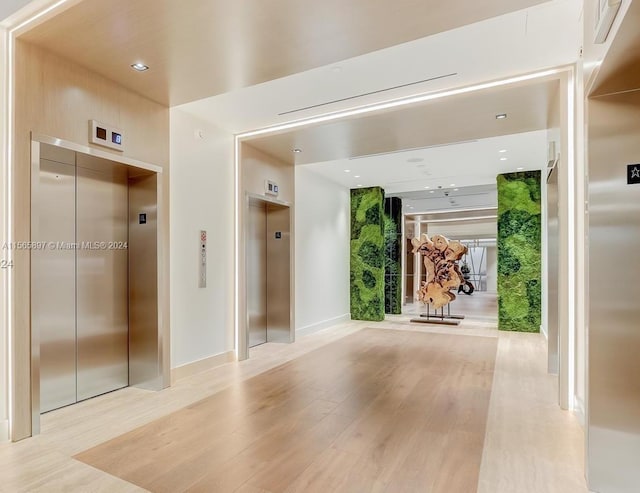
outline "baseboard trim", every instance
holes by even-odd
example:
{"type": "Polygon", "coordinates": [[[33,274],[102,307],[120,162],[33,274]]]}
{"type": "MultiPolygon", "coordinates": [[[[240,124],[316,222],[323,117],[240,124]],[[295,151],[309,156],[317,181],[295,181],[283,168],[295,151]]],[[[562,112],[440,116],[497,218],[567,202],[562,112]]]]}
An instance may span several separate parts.
{"type": "Polygon", "coordinates": [[[579,396],[575,395],[574,398],[574,413],[582,427],[584,428],[586,424],[586,417],[585,404],[583,400],[579,396]]]}
{"type": "Polygon", "coordinates": [[[337,324],[347,322],[351,320],[351,313],[347,313],[342,315],[300,328],[296,330],[296,336],[303,336],[312,334],[337,324]]]}
{"type": "Polygon", "coordinates": [[[230,362],[235,361],[235,354],[232,350],[228,352],[222,353],[174,368],[171,371],[171,382],[172,386],[176,382],[184,378],[206,371],[230,362]]]}
{"type": "Polygon", "coordinates": [[[0,420],[0,442],[2,442],[10,440],[9,431],[9,423],[8,419],[3,419],[5,420],[0,420]]]}

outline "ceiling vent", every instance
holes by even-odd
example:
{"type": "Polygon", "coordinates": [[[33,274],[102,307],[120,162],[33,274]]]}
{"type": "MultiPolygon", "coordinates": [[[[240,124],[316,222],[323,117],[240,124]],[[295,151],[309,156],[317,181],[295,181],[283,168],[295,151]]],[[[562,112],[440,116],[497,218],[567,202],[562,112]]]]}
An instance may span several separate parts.
{"type": "Polygon", "coordinates": [[[424,83],[451,77],[457,76],[459,73],[450,73],[429,78],[417,81],[369,92],[359,94],[343,98],[308,106],[290,110],[283,112],[277,114],[281,116],[312,109],[318,108],[336,103],[352,100],[363,97],[378,94],[397,89],[404,88],[424,83]]]}

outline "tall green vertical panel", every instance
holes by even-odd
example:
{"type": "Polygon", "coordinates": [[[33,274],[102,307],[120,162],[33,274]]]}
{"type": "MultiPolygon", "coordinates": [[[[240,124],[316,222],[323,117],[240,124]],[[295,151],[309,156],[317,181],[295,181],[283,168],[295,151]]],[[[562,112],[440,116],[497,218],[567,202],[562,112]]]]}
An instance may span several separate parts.
{"type": "Polygon", "coordinates": [[[401,314],[401,284],[402,280],[401,276],[402,232],[402,200],[398,197],[385,198],[384,217],[385,255],[385,313],[390,314],[401,314]]]}
{"type": "Polygon", "coordinates": [[[355,320],[364,320],[379,321],[384,320],[384,218],[384,191],[378,187],[351,190],[351,270],[350,277],[351,305],[351,318],[355,320]]]}
{"type": "Polygon", "coordinates": [[[541,171],[502,174],[497,177],[498,203],[498,285],[499,329],[508,331],[539,332],[541,319],[541,171]]]}

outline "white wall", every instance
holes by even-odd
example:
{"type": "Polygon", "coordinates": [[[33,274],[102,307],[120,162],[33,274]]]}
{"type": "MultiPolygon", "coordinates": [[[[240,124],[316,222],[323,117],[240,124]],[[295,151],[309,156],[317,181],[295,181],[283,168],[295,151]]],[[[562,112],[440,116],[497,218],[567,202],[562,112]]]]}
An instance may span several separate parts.
{"type": "Polygon", "coordinates": [[[210,124],[193,117],[178,107],[171,110],[171,212],[171,364],[173,368],[229,351],[234,349],[233,315],[234,299],[234,177],[233,162],[234,140],[232,135],[210,124]],[[199,230],[207,230],[207,288],[198,288],[199,245],[199,230]]]}
{"type": "Polygon", "coordinates": [[[350,306],[349,278],[350,274],[350,191],[301,166],[295,168],[295,228],[296,232],[295,249],[295,290],[296,330],[306,333],[321,329],[338,321],[349,318],[350,306]]]}
{"type": "MultiPolygon", "coordinates": [[[[8,373],[8,362],[9,358],[8,347],[8,332],[6,295],[7,291],[7,271],[3,268],[0,272],[0,441],[7,440],[9,436],[8,423],[8,404],[9,396],[8,373]]],[[[0,244],[4,245],[7,239],[6,220],[6,179],[8,168],[5,140],[7,103],[5,88],[6,68],[6,31],[0,27],[0,165],[0,208],[2,212],[0,219],[0,244]]],[[[6,259],[6,251],[0,249],[0,259],[6,259]]]]}
{"type": "Polygon", "coordinates": [[[440,234],[452,239],[459,238],[464,239],[477,237],[486,238],[497,238],[497,219],[491,219],[489,220],[483,220],[463,222],[454,222],[428,223],[425,229],[424,225],[421,233],[426,233],[431,237],[436,234],[440,234]]]}

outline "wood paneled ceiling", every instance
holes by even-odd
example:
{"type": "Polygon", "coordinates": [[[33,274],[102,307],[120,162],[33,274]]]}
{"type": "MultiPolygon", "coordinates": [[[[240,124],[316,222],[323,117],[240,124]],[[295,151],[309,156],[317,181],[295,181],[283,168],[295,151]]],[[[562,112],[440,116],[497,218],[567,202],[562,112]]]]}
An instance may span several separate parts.
{"type": "Polygon", "coordinates": [[[548,0],[485,0],[481,2],[464,0],[116,0],[86,0],[24,34],[21,38],[74,61],[151,99],[172,106],[193,101],[322,66],[543,3],[548,0]],[[138,60],[150,66],[150,71],[135,73],[129,66],[138,60]]]}

